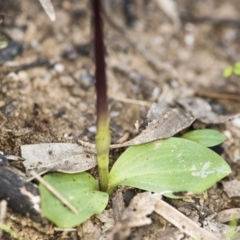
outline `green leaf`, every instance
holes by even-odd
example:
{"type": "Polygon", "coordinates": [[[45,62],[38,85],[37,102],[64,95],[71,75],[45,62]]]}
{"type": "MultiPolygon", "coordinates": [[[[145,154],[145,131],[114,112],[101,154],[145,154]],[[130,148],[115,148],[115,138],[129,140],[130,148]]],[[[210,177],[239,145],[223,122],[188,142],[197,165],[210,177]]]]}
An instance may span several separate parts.
{"type": "Polygon", "coordinates": [[[98,190],[98,185],[96,181],[90,174],[86,173],[70,174],[56,173],[44,175],[44,179],[63,195],[78,211],[78,215],[75,214],[61,203],[52,193],[50,193],[41,183],[40,186],[42,214],[58,226],[63,228],[67,228],[76,226],[82,223],[88,219],[95,214],[100,214],[105,208],[108,202],[108,194],[98,190]]]}
{"type": "Polygon", "coordinates": [[[170,196],[172,192],[180,192],[185,191],[193,193],[201,193],[216,183],[216,182],[229,174],[231,170],[227,163],[221,157],[211,150],[202,145],[190,140],[179,138],[169,138],[169,139],[152,142],[141,145],[133,146],[129,147],[119,158],[115,163],[109,175],[109,183],[110,187],[109,191],[118,185],[122,185],[134,187],[150,191],[162,193],[163,195],[170,196]]]}
{"type": "Polygon", "coordinates": [[[233,70],[234,74],[239,75],[240,75],[240,62],[236,62],[234,65],[233,70]]]}
{"type": "Polygon", "coordinates": [[[233,67],[231,66],[229,66],[225,68],[223,72],[223,76],[227,78],[231,76],[233,72],[233,67]]]}
{"type": "Polygon", "coordinates": [[[200,129],[202,130],[197,130],[191,131],[183,135],[182,138],[188,139],[199,143],[207,147],[212,147],[217,145],[221,143],[226,140],[226,137],[221,133],[215,130],[209,129],[200,129]]]}

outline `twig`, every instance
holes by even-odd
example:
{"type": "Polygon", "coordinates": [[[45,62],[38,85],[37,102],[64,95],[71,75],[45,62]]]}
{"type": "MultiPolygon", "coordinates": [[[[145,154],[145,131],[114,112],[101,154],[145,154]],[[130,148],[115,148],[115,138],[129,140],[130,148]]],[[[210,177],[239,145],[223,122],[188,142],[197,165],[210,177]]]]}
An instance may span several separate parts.
{"type": "MultiPolygon", "coordinates": [[[[4,224],[5,216],[6,218],[7,208],[7,202],[4,200],[3,199],[0,203],[0,224],[4,224]]],[[[2,230],[0,227],[0,240],[2,235],[2,230]]]]}
{"type": "Polygon", "coordinates": [[[240,96],[226,93],[209,92],[207,91],[196,90],[195,93],[198,96],[207,97],[211,98],[222,99],[233,100],[240,101],[240,96]]]}
{"type": "Polygon", "coordinates": [[[78,139],[77,142],[79,144],[83,146],[83,147],[92,148],[96,148],[96,144],[95,144],[88,142],[78,139]]]}
{"type": "Polygon", "coordinates": [[[158,201],[155,206],[155,212],[156,212],[178,228],[194,239],[200,239],[215,240],[219,240],[216,237],[204,229],[202,228],[190,219],[177,210],[173,207],[162,200],[158,200],[158,201]]]}
{"type": "MultiPolygon", "coordinates": [[[[78,139],[77,142],[79,144],[83,146],[83,147],[92,148],[96,148],[96,144],[95,144],[81,140],[78,139]]],[[[132,140],[125,142],[124,143],[110,144],[110,149],[114,149],[119,148],[126,147],[130,146],[127,144],[132,140]]]]}
{"type": "Polygon", "coordinates": [[[76,208],[64,197],[54,188],[38,174],[36,172],[32,171],[30,172],[33,177],[34,177],[42,184],[54,195],[65,205],[74,213],[77,215],[78,215],[78,212],[76,208]]]}
{"type": "Polygon", "coordinates": [[[208,16],[202,16],[198,17],[191,15],[187,16],[181,16],[181,19],[187,22],[200,23],[209,23],[215,25],[230,25],[238,27],[240,24],[240,19],[222,18],[216,18],[208,16]]]}
{"type": "Polygon", "coordinates": [[[65,229],[61,228],[56,228],[55,226],[54,231],[58,231],[71,232],[77,231],[77,229],[73,228],[63,228],[65,229]]]}
{"type": "Polygon", "coordinates": [[[130,133],[129,132],[125,132],[122,137],[120,137],[117,141],[118,144],[125,143],[123,142],[127,141],[130,135],[130,133]]]}
{"type": "MultiPolygon", "coordinates": [[[[26,182],[30,182],[34,180],[36,178],[33,176],[31,177],[29,177],[26,181],[26,182]]],[[[49,171],[47,170],[45,170],[37,174],[40,176],[41,176],[49,171]]]]}

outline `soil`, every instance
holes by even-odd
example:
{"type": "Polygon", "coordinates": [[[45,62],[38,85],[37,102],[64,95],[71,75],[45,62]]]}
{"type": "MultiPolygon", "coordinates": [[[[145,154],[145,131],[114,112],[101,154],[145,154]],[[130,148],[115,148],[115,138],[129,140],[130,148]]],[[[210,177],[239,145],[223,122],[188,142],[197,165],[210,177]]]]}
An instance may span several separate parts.
{"type": "MultiPolygon", "coordinates": [[[[240,6],[238,0],[220,1],[208,0],[204,1],[176,0],[177,10],[180,17],[180,27],[173,23],[170,17],[159,8],[156,1],[129,1],[134,7],[128,14],[124,13],[121,0],[106,1],[108,17],[104,17],[109,104],[110,108],[112,143],[115,143],[125,135],[127,141],[138,134],[134,124],[137,120],[143,122],[151,103],[160,99],[170,102],[187,95],[201,96],[211,104],[218,114],[237,113],[239,109],[239,76],[234,75],[225,79],[222,74],[224,68],[239,61],[240,45],[240,20],[239,16],[240,6]],[[115,26],[116,21],[120,27],[115,26]]],[[[11,1],[0,5],[5,17],[4,21],[0,26],[0,37],[19,43],[16,56],[5,61],[0,68],[0,110],[3,116],[0,115],[0,150],[21,157],[20,146],[26,144],[61,142],[74,142],[78,139],[94,142],[96,130],[94,71],[91,26],[91,14],[89,1],[52,1],[56,12],[56,22],[51,22],[37,1],[11,1]]],[[[71,231],[57,231],[51,223],[42,226],[13,212],[9,208],[6,224],[19,233],[22,239],[85,239],[79,229],[71,231]]],[[[217,151],[227,160],[232,169],[231,175],[222,181],[239,180],[240,164],[239,142],[240,130],[239,122],[235,121],[219,125],[195,123],[191,128],[210,127],[229,135],[227,140],[217,151]]],[[[129,239],[190,239],[157,215],[152,215],[153,224],[135,229],[129,239]]],[[[223,186],[219,182],[201,198],[207,211],[216,213],[229,207],[240,207],[240,197],[229,198],[223,190],[223,186]]],[[[194,198],[191,203],[181,205],[184,201],[171,201],[175,207],[194,218],[194,211],[188,210],[199,204],[199,198],[194,198]]],[[[112,162],[119,155],[121,150],[111,151],[112,162]]],[[[4,233],[1,239],[13,239],[9,234],[4,233]]],[[[23,166],[10,163],[24,171],[23,166]]],[[[195,216],[200,223],[199,217],[195,211],[195,216]]]]}

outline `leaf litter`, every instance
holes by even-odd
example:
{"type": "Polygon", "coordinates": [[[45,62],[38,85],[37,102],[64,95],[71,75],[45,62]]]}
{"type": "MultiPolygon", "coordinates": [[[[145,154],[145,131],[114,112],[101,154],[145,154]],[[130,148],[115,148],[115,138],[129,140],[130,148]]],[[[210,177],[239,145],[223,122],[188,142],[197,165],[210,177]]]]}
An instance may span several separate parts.
{"type": "MultiPolygon", "coordinates": [[[[142,144],[158,140],[169,138],[175,135],[181,131],[191,126],[193,122],[197,119],[204,123],[209,124],[221,124],[236,118],[240,116],[240,113],[229,115],[220,115],[215,113],[208,102],[200,98],[196,97],[189,97],[175,101],[183,107],[178,106],[172,107],[165,102],[161,101],[162,102],[153,103],[148,112],[145,122],[145,124],[141,126],[137,126],[137,128],[144,128],[136,137],[126,142],[119,144],[111,144],[110,147],[112,149],[142,144]]],[[[78,143],[86,147],[95,148],[95,145],[78,139],[78,143]]]]}
{"type": "MultiPolygon", "coordinates": [[[[28,172],[33,169],[39,172],[44,171],[57,171],[71,173],[85,171],[95,166],[96,166],[96,155],[95,150],[75,144],[63,143],[54,143],[52,144],[46,144],[26,145],[21,147],[22,153],[22,157],[25,158],[24,164],[28,172]],[[44,159],[44,161],[39,162],[39,159],[44,159]]],[[[207,122],[214,120],[214,123],[221,123],[235,117],[235,116],[220,117],[212,113],[206,101],[204,110],[201,111],[205,113],[197,117],[193,109],[196,107],[196,103],[191,110],[190,107],[183,104],[187,110],[185,110],[180,107],[169,107],[166,103],[160,102],[153,104],[148,112],[145,129],[141,131],[139,135],[133,139],[122,144],[116,144],[111,146],[114,148],[123,147],[140,144],[170,137],[176,134],[180,131],[188,127],[198,118],[204,121],[208,118],[207,122]]],[[[216,237],[201,229],[191,220],[183,215],[174,208],[174,214],[171,218],[164,217],[170,222],[178,227],[182,231],[194,238],[202,236],[207,239],[223,239],[223,235],[216,237]],[[171,219],[176,219],[180,213],[180,218],[187,218],[183,220],[185,224],[189,224],[189,227],[184,226],[184,228],[176,223],[180,221],[180,220],[174,221],[171,219]]],[[[110,235],[110,239],[119,234],[119,239],[124,239],[131,233],[130,228],[138,226],[142,226],[150,223],[149,219],[141,215],[141,217],[137,216],[137,220],[131,220],[129,223],[126,219],[118,221],[113,229],[112,235],[110,235]]],[[[146,197],[148,211],[150,211],[147,215],[148,215],[154,211],[164,216],[164,210],[151,203],[151,201],[146,197]]],[[[102,235],[101,231],[94,228],[92,234],[86,232],[90,231],[83,227],[83,231],[86,236],[92,236],[98,233],[98,234],[102,235]]],[[[127,214],[131,214],[128,207],[126,210],[127,214]]],[[[224,226],[225,231],[223,231],[225,235],[227,226],[224,226]]],[[[143,212],[143,206],[139,207],[143,212]]],[[[168,216],[170,211],[168,208],[167,212],[168,216]]],[[[213,224],[213,223],[211,223],[210,230],[213,224]]],[[[163,204],[167,204],[161,200],[163,204]]],[[[221,223],[214,223],[219,225],[221,223]]]]}
{"type": "Polygon", "coordinates": [[[74,173],[83,172],[92,168],[97,164],[95,151],[92,149],[88,149],[84,147],[77,144],[69,143],[40,143],[42,144],[22,145],[21,148],[22,157],[26,160],[23,163],[26,169],[28,175],[32,175],[29,172],[33,170],[39,173],[42,172],[52,172],[54,171],[68,173],[74,173]]]}
{"type": "MultiPolygon", "coordinates": [[[[141,127],[145,128],[134,138],[126,142],[119,144],[114,144],[110,145],[110,148],[118,148],[125,147],[133,145],[137,145],[162,139],[168,138],[176,134],[180,131],[188,127],[192,124],[195,119],[192,115],[178,107],[174,108],[169,107],[166,103],[162,102],[153,103],[147,115],[146,121],[146,125],[141,127]]],[[[91,145],[80,140],[77,141],[84,146],[85,145],[91,147],[95,147],[94,143],[91,145]]]]}
{"type": "MultiPolygon", "coordinates": [[[[193,107],[191,111],[193,111],[194,107],[193,107]]],[[[51,2],[49,1],[44,1],[47,2],[51,2]]],[[[197,57],[197,52],[196,55],[197,57]]],[[[167,62],[167,61],[166,60],[166,62],[167,62]]],[[[196,79],[196,81],[197,81],[197,80],[196,79]]],[[[203,111],[204,111],[204,110],[203,109],[203,111]]]]}
{"type": "Polygon", "coordinates": [[[120,221],[115,224],[115,226],[109,236],[110,239],[125,239],[129,236],[131,232],[131,228],[151,224],[151,220],[148,216],[154,211],[163,217],[177,227],[183,232],[190,236],[194,239],[203,239],[216,240],[222,239],[216,237],[209,232],[202,228],[196,223],[181,213],[173,207],[161,199],[162,198],[161,194],[156,193],[144,192],[136,195],[133,199],[130,204],[123,212],[120,221]]]}

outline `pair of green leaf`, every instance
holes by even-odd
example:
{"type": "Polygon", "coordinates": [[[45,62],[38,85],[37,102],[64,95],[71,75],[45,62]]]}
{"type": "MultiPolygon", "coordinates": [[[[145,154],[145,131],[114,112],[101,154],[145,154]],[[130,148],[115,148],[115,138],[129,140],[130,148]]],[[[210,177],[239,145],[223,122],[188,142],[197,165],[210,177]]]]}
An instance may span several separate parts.
{"type": "Polygon", "coordinates": [[[229,66],[225,68],[223,72],[223,76],[227,78],[231,76],[232,74],[239,75],[240,75],[240,63],[239,61],[237,62],[232,66],[229,66]]]}
{"type": "MultiPolygon", "coordinates": [[[[160,193],[169,197],[175,197],[173,192],[183,192],[200,193],[202,192],[230,173],[230,169],[228,165],[221,157],[205,146],[215,146],[225,140],[225,137],[219,132],[212,130],[198,130],[186,134],[181,138],[171,138],[164,140],[160,140],[140,145],[130,147],[121,155],[112,168],[109,174],[109,193],[118,185],[129,186],[160,193]]],[[[70,175],[59,173],[47,174],[44,178],[52,185],[78,209],[79,215],[76,215],[68,209],[43,186],[39,185],[42,198],[42,209],[43,215],[61,227],[72,227],[82,223],[93,215],[102,212],[106,206],[108,201],[108,193],[100,192],[96,181],[89,173],[82,173],[70,175]]]]}

